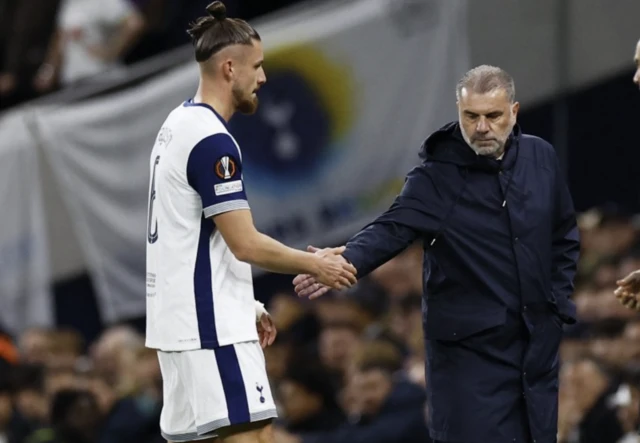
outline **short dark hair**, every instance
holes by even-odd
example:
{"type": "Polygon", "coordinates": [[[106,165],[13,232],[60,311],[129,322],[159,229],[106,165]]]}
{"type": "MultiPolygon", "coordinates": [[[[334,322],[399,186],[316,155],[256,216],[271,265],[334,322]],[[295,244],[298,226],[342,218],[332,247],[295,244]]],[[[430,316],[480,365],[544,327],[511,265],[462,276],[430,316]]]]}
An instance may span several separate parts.
{"type": "Polygon", "coordinates": [[[209,16],[201,17],[194,23],[193,22],[187,32],[190,36],[195,49],[195,57],[198,62],[203,62],[207,60],[225,47],[238,44],[245,45],[252,45],[254,40],[262,40],[255,29],[243,20],[235,18],[228,18],[226,15],[226,6],[220,1],[215,1],[206,7],[209,16]]]}
{"type": "Polygon", "coordinates": [[[468,71],[459,81],[456,88],[456,96],[459,100],[462,88],[469,88],[471,91],[482,94],[490,92],[496,89],[504,89],[511,103],[515,102],[515,84],[513,78],[504,70],[498,67],[487,65],[480,65],[468,71]]]}

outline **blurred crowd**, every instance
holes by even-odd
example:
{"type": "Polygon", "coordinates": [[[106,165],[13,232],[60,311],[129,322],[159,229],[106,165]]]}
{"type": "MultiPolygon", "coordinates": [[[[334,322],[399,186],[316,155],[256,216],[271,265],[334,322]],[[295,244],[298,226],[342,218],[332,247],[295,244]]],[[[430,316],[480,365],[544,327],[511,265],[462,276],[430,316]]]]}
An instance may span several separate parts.
{"type": "MultiPolygon", "coordinates": [[[[268,307],[280,332],[274,344],[265,350],[266,363],[280,417],[275,424],[278,443],[417,442],[429,443],[426,405],[421,305],[422,251],[418,243],[371,274],[346,293],[332,293],[313,301],[297,299],[292,291],[273,294],[268,307]]],[[[0,442],[139,443],[161,442],[158,425],[162,402],[161,376],[155,352],[144,347],[144,337],[130,326],[118,325],[105,330],[95,342],[87,344],[76,331],[28,329],[19,339],[4,336],[0,343],[0,442]]],[[[617,279],[640,267],[639,219],[608,207],[583,213],[579,218],[583,249],[575,295],[580,321],[567,329],[561,350],[559,428],[561,443],[640,443],[637,433],[640,411],[640,318],[637,313],[622,306],[612,294],[617,279]]]]}
{"type": "MultiPolygon", "coordinates": [[[[122,67],[189,43],[186,31],[188,24],[206,13],[205,8],[212,0],[0,0],[0,110],[66,87],[118,75],[122,67]]],[[[229,16],[250,20],[262,15],[299,2],[301,0],[224,0],[229,16]]]]}

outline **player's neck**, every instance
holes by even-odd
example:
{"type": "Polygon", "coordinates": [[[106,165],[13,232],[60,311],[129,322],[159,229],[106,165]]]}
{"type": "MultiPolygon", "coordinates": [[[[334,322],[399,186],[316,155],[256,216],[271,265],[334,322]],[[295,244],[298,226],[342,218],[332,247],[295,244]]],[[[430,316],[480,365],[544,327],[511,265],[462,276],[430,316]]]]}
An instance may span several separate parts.
{"type": "Polygon", "coordinates": [[[225,99],[213,91],[205,87],[201,82],[193,99],[194,103],[203,103],[212,107],[224,120],[228,122],[234,114],[235,109],[230,99],[225,99]]]}

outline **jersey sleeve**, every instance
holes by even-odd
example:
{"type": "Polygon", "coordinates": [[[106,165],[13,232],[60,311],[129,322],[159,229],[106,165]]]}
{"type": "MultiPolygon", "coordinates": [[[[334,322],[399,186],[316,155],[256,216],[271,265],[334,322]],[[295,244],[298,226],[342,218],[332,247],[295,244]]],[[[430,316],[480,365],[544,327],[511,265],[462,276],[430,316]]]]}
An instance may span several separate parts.
{"type": "Polygon", "coordinates": [[[249,208],[242,178],[242,167],[237,146],[228,134],[220,133],[208,137],[199,142],[192,150],[189,156],[187,164],[187,177],[189,185],[201,196],[204,216],[208,218],[226,212],[249,208]]]}

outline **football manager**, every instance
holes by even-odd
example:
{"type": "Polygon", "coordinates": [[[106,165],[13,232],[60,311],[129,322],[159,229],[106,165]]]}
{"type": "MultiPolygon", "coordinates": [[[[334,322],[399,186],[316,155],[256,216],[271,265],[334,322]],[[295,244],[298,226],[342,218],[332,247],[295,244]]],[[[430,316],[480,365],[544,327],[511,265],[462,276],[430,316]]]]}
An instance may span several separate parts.
{"type": "MultiPolygon", "coordinates": [[[[516,122],[519,108],[513,78],[502,69],[485,65],[469,70],[459,82],[456,89],[459,118],[430,135],[421,148],[422,163],[409,172],[403,188],[389,210],[348,240],[343,257],[355,266],[361,278],[417,241],[424,242],[424,282],[423,315],[426,351],[427,396],[429,407],[428,425],[433,439],[439,442],[470,443],[555,443],[557,434],[559,348],[565,323],[575,323],[575,306],[570,298],[579,255],[579,239],[572,199],[562,175],[554,148],[543,139],[522,133],[516,122]]],[[[299,295],[314,298],[329,290],[302,274],[293,280],[299,295]]]]}

